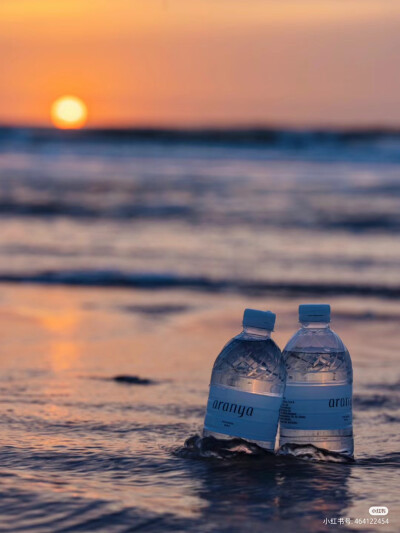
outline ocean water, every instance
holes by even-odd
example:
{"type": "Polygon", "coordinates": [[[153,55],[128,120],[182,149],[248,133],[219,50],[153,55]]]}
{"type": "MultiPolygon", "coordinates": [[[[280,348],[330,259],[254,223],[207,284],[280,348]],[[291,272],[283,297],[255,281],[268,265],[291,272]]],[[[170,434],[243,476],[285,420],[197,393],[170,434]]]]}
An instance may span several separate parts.
{"type": "Polygon", "coordinates": [[[399,294],[400,240],[400,135],[369,132],[341,134],[301,132],[205,132],[181,134],[170,132],[63,132],[4,129],[0,135],[0,211],[2,218],[0,241],[0,279],[119,285],[172,285],[235,289],[263,287],[276,290],[307,291],[399,294]]]}
{"type": "Polygon", "coordinates": [[[58,132],[4,128],[0,133],[0,207],[2,230],[0,237],[0,425],[0,531],[41,532],[216,531],[261,532],[380,531],[399,531],[399,498],[398,494],[400,381],[398,361],[400,302],[400,136],[389,132],[297,132],[255,131],[159,132],[58,132]],[[244,306],[270,308],[279,314],[275,338],[282,347],[296,328],[296,308],[304,299],[331,302],[335,327],[351,352],[354,368],[355,462],[311,448],[286,447],[275,457],[239,440],[222,443],[200,437],[212,364],[225,341],[236,333],[244,306]],[[374,523],[368,509],[378,504],[389,507],[389,524],[374,523]],[[325,519],[343,520],[336,525],[324,524],[325,519]]]}

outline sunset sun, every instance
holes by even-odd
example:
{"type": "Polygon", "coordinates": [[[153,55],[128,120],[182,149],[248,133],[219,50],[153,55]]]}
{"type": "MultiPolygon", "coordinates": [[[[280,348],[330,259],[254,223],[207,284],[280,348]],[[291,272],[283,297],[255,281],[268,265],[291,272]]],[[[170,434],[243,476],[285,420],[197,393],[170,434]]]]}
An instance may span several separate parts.
{"type": "Polygon", "coordinates": [[[53,123],[57,128],[64,129],[77,129],[81,128],[85,125],[87,118],[87,108],[84,102],[80,98],[69,95],[58,98],[52,105],[51,110],[51,118],[53,123]]]}

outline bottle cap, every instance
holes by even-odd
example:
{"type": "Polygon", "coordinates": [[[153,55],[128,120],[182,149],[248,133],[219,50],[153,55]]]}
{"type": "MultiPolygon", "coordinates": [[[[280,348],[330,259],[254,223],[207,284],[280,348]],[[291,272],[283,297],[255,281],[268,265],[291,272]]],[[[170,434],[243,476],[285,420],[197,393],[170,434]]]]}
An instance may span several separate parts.
{"type": "Polygon", "coordinates": [[[276,315],[270,311],[264,311],[246,308],[244,312],[243,319],[243,327],[251,327],[263,329],[270,331],[274,330],[276,315]]]}
{"type": "Polygon", "coordinates": [[[299,306],[299,322],[330,322],[330,304],[303,304],[299,306]]]}

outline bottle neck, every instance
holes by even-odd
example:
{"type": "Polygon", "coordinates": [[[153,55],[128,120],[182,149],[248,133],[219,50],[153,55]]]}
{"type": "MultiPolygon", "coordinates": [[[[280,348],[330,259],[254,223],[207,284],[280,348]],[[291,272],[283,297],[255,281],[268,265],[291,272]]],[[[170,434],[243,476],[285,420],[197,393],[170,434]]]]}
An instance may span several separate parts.
{"type": "Polygon", "coordinates": [[[328,322],[300,322],[300,325],[302,329],[330,329],[330,323],[328,322]]]}
{"type": "Polygon", "coordinates": [[[267,330],[265,329],[248,326],[243,326],[243,330],[242,334],[246,336],[248,336],[260,338],[264,338],[265,339],[270,338],[271,334],[271,330],[267,330]]]}

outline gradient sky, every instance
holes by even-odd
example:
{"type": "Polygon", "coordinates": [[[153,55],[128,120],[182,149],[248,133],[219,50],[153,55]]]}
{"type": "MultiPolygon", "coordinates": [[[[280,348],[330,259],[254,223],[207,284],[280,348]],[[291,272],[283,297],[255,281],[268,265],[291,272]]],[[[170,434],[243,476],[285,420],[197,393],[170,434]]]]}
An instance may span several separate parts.
{"type": "Polygon", "coordinates": [[[52,101],[64,94],[76,94],[89,105],[89,126],[181,125],[250,125],[254,124],[311,125],[400,125],[400,0],[0,0],[0,123],[50,125],[49,111],[52,101]]]}

